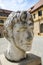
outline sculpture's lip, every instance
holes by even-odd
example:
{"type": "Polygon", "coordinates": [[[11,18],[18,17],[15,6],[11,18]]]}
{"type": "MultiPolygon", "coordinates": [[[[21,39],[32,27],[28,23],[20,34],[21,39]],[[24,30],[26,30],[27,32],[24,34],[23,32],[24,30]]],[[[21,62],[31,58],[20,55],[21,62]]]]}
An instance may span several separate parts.
{"type": "Polygon", "coordinates": [[[31,43],[30,45],[23,45],[21,48],[25,51],[30,51],[31,47],[31,43]]]}
{"type": "Polygon", "coordinates": [[[31,38],[27,39],[27,42],[31,42],[33,39],[34,38],[31,38]]]}
{"type": "Polygon", "coordinates": [[[28,45],[32,43],[32,42],[33,41],[29,41],[25,43],[28,45]]]}

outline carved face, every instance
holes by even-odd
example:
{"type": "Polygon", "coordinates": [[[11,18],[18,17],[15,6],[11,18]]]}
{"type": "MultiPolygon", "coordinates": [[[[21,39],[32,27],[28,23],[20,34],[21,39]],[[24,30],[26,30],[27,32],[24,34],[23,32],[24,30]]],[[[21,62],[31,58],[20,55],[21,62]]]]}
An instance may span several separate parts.
{"type": "Polygon", "coordinates": [[[15,23],[15,24],[13,28],[13,32],[14,40],[18,48],[19,48],[25,51],[29,51],[31,48],[31,46],[33,38],[33,22],[31,18],[31,15],[30,14],[26,12],[22,12],[20,15],[20,22],[15,23]]]}
{"type": "Polygon", "coordinates": [[[22,50],[27,51],[29,51],[31,48],[33,37],[33,23],[32,18],[29,12],[26,11],[18,13],[13,12],[11,13],[4,24],[6,32],[8,33],[5,35],[8,40],[12,43],[11,40],[12,42],[11,38],[12,39],[14,40],[14,44],[16,44],[16,46],[22,50]],[[13,24],[13,25],[12,26],[12,24],[13,24]]]}

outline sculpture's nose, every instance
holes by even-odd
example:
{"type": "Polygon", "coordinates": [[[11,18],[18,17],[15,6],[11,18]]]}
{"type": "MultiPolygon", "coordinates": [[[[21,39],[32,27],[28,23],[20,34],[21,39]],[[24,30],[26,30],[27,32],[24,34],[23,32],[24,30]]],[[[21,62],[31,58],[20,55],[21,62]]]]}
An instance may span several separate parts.
{"type": "Polygon", "coordinates": [[[28,33],[27,40],[30,41],[28,40],[32,40],[32,35],[29,31],[28,33]]]}

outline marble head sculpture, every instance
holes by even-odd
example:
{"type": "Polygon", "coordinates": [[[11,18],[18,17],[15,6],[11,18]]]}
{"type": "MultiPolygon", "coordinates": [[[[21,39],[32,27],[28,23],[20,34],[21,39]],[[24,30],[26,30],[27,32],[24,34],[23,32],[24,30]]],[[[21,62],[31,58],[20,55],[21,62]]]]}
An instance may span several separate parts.
{"type": "Polygon", "coordinates": [[[12,12],[8,17],[4,24],[5,31],[4,34],[6,38],[10,43],[10,45],[8,45],[8,47],[5,53],[5,57],[9,60],[12,61],[18,61],[24,58],[26,58],[26,51],[30,51],[32,45],[33,35],[33,21],[30,13],[26,11],[21,11],[23,12],[12,12]]]}

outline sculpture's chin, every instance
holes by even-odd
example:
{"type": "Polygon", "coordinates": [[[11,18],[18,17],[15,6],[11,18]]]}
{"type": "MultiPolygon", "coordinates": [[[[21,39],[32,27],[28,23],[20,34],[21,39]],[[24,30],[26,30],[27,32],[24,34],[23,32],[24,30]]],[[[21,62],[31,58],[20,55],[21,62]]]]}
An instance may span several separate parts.
{"type": "Polygon", "coordinates": [[[31,50],[32,42],[28,42],[25,44],[19,45],[18,43],[18,48],[19,48],[26,52],[26,51],[30,51],[31,50]]]}
{"type": "Polygon", "coordinates": [[[30,51],[31,47],[31,45],[24,45],[20,48],[25,51],[30,51]]]}

